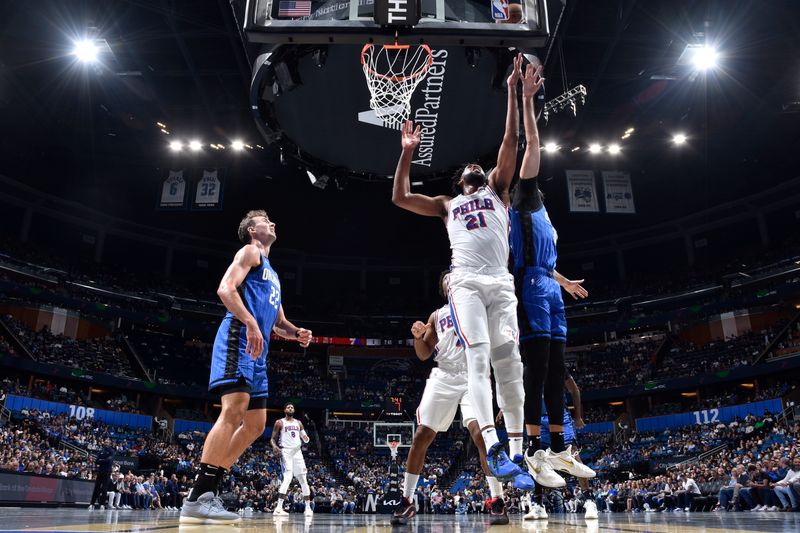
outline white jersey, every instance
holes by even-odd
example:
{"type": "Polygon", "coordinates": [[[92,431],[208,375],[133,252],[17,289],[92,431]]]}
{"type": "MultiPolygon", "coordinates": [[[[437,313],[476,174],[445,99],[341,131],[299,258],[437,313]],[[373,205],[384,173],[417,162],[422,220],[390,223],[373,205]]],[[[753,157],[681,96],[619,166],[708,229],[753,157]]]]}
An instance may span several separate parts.
{"type": "Polygon", "coordinates": [[[295,419],[289,420],[286,418],[281,419],[282,427],[280,437],[280,442],[281,448],[285,449],[300,448],[302,444],[300,433],[301,431],[301,425],[299,421],[295,419]]]}
{"type": "Polygon", "coordinates": [[[452,266],[473,268],[488,267],[507,267],[509,258],[509,239],[510,223],[508,210],[496,193],[487,185],[470,195],[460,195],[450,201],[446,226],[452,250],[452,266]]]}
{"type": "Polygon", "coordinates": [[[449,305],[446,305],[434,312],[435,325],[438,341],[434,350],[434,359],[441,370],[451,374],[458,374],[466,372],[466,358],[464,349],[455,331],[450,309],[449,305]]]}

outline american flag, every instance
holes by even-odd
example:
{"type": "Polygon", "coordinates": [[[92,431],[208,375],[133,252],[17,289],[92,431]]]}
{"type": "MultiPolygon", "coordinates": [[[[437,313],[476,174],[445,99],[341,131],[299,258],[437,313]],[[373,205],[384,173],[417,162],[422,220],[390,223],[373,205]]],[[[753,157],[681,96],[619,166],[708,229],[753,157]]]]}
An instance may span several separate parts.
{"type": "Polygon", "coordinates": [[[310,16],[311,12],[311,0],[283,0],[279,2],[279,6],[278,17],[297,17],[310,16]]]}

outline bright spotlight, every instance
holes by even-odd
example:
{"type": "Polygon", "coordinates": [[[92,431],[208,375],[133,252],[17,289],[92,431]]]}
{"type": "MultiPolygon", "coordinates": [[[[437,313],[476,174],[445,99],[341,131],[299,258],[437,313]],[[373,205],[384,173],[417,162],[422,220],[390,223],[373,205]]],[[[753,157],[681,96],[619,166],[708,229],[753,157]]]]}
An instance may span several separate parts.
{"type": "Polygon", "coordinates": [[[716,49],[712,47],[705,46],[705,47],[698,48],[694,51],[693,62],[695,66],[698,70],[708,70],[714,68],[717,64],[719,55],[716,49]]]}
{"type": "Polygon", "coordinates": [[[672,142],[676,145],[682,145],[686,143],[687,141],[687,136],[684,134],[678,133],[680,134],[675,134],[672,139],[672,142]]]}
{"type": "Polygon", "coordinates": [[[243,150],[245,146],[242,140],[234,140],[231,144],[231,148],[235,151],[241,151],[243,150]]]}
{"type": "Polygon", "coordinates": [[[201,142],[197,140],[193,140],[189,142],[189,146],[190,150],[195,151],[197,151],[201,150],[202,146],[201,142]]]}
{"type": "Polygon", "coordinates": [[[620,153],[621,149],[619,145],[617,144],[612,144],[608,146],[608,153],[612,155],[616,155],[620,153]]]}
{"type": "Polygon", "coordinates": [[[556,143],[552,142],[549,142],[544,145],[544,151],[550,153],[554,153],[558,151],[559,147],[556,143]]]}
{"type": "Polygon", "coordinates": [[[181,151],[183,148],[183,144],[179,141],[171,141],[169,145],[170,150],[177,152],[181,151]]]}
{"type": "Polygon", "coordinates": [[[73,53],[78,59],[80,61],[86,63],[91,63],[97,61],[98,49],[93,40],[85,39],[86,40],[77,41],[74,46],[73,53]]]}
{"type": "Polygon", "coordinates": [[[591,144],[590,143],[589,149],[590,153],[594,154],[598,154],[602,151],[602,147],[600,144],[595,143],[591,144]]]}

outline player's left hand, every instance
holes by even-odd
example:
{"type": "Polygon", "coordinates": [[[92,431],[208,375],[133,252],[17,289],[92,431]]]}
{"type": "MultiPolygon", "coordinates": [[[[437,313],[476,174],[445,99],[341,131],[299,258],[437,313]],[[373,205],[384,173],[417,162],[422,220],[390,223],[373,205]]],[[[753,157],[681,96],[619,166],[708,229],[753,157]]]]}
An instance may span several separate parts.
{"type": "Polygon", "coordinates": [[[562,285],[563,289],[571,295],[575,299],[583,299],[588,297],[588,292],[581,284],[586,280],[582,279],[580,280],[565,280],[562,285]]]}
{"type": "Polygon", "coordinates": [[[542,75],[542,64],[535,68],[533,64],[528,64],[525,73],[522,77],[523,97],[526,98],[532,98],[539,90],[542,86],[545,79],[542,75]]]}
{"type": "Polygon", "coordinates": [[[576,418],[573,423],[576,429],[580,429],[584,428],[586,424],[585,423],[582,419],[583,418],[576,418]]]}
{"type": "Polygon", "coordinates": [[[513,65],[512,70],[507,80],[507,84],[510,89],[516,89],[518,83],[521,77],[521,70],[523,62],[523,57],[521,53],[517,55],[517,57],[513,59],[513,65]]]}
{"type": "Polygon", "coordinates": [[[298,328],[296,336],[298,341],[301,347],[305,348],[309,346],[313,340],[313,336],[312,331],[304,328],[298,328]]]}
{"type": "Polygon", "coordinates": [[[503,410],[499,410],[496,416],[495,420],[495,424],[498,425],[502,425],[504,420],[503,410]]]}

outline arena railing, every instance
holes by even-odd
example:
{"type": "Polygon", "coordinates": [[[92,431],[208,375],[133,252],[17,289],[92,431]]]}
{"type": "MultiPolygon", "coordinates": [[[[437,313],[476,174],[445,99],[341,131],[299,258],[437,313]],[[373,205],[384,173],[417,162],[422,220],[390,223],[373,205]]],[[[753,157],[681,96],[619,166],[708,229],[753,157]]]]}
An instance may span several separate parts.
{"type": "Polygon", "coordinates": [[[720,453],[729,447],[727,444],[722,444],[697,456],[678,463],[673,464],[668,466],[667,470],[679,469],[699,462],[720,453]]]}

